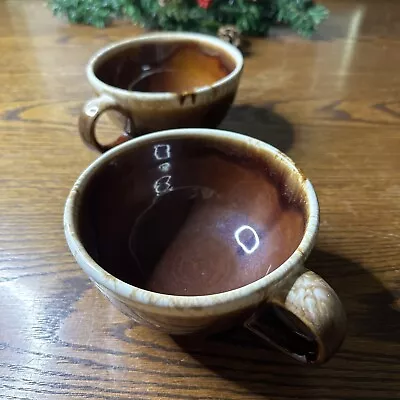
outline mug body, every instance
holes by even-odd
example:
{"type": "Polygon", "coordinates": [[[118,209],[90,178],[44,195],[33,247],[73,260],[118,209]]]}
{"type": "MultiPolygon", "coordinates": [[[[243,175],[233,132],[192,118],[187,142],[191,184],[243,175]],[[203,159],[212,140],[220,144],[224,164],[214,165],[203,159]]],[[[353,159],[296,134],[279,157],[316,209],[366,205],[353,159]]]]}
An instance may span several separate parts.
{"type": "MultiPolygon", "coordinates": [[[[243,57],[240,51],[228,43],[214,37],[202,34],[178,32],[158,32],[144,35],[112,44],[102,49],[94,55],[88,64],[86,71],[89,82],[98,96],[105,95],[114,99],[133,122],[133,136],[167,129],[189,127],[199,127],[214,128],[223,120],[235,97],[243,67],[243,57]],[[197,45],[217,54],[223,54],[229,64],[229,73],[216,81],[206,85],[198,86],[189,91],[177,92],[146,92],[129,90],[118,82],[119,70],[124,62],[124,54],[129,52],[128,61],[130,57],[143,57],[142,47],[162,44],[177,45],[197,45]],[[109,75],[109,79],[103,79],[103,75],[109,75]],[[101,72],[107,66],[109,71],[101,72]]],[[[196,58],[181,61],[183,67],[180,73],[189,75],[193,71],[207,69],[207,65],[198,67],[196,58]]],[[[108,114],[112,121],[122,130],[126,128],[126,115],[111,110],[108,114]]]]}
{"type": "Polygon", "coordinates": [[[291,159],[277,149],[263,142],[244,135],[225,131],[197,128],[199,129],[178,129],[154,133],[136,138],[118,146],[99,157],[83,172],[74,185],[67,199],[64,216],[64,226],[66,238],[71,251],[77,262],[104,295],[122,312],[139,323],[172,334],[188,334],[205,331],[216,331],[225,329],[247,318],[258,307],[270,299],[283,298],[298,277],[304,272],[303,265],[315,243],[318,229],[319,211],[317,199],[312,184],[295,165],[291,159]],[[79,219],[80,211],[84,205],[84,192],[100,169],[111,162],[116,161],[122,155],[130,154],[134,155],[136,147],[149,143],[161,143],[169,139],[184,138],[190,136],[215,140],[230,140],[244,147],[249,154],[253,152],[261,155],[269,161],[285,178],[286,183],[300,193],[304,200],[305,226],[304,234],[299,245],[290,257],[275,270],[258,280],[237,289],[211,295],[195,296],[179,296],[156,293],[126,283],[109,273],[91,257],[83,244],[79,227],[79,219]]]}

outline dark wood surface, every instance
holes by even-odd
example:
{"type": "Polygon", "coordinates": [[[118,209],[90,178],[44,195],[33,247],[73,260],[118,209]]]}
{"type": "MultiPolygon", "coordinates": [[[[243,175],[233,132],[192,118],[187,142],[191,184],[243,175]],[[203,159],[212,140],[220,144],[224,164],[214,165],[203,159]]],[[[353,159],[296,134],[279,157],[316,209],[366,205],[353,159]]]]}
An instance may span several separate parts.
{"type": "MultiPolygon", "coordinates": [[[[65,198],[76,177],[97,155],[83,147],[77,133],[77,114],[84,100],[92,95],[84,74],[85,64],[93,51],[114,40],[136,34],[140,31],[129,25],[102,30],[69,25],[52,17],[41,1],[14,0],[0,2],[0,397],[7,400],[48,399],[282,399],[400,399],[400,81],[400,1],[324,1],[332,10],[331,17],[312,40],[303,40],[286,31],[274,31],[270,40],[254,40],[252,55],[248,57],[237,101],[222,127],[256,136],[286,151],[310,177],[318,192],[321,206],[321,229],[317,248],[312,254],[309,265],[329,281],[343,299],[349,318],[348,336],[341,350],[331,362],[319,369],[299,366],[239,329],[195,342],[179,340],[132,324],[100,295],[75,263],[66,246],[63,234],[62,214],[65,198]]],[[[103,134],[116,130],[103,119],[101,126],[103,134]]]]}

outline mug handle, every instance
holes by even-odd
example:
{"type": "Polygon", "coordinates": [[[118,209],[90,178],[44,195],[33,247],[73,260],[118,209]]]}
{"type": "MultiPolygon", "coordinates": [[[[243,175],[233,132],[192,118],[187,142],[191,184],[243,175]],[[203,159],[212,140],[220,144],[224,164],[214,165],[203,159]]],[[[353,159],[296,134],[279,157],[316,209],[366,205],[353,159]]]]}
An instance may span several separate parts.
{"type": "Polygon", "coordinates": [[[245,326],[251,331],[279,350],[301,362],[309,364],[321,364],[329,360],[339,348],[344,339],[346,331],[346,315],[342,304],[338,296],[325,280],[315,273],[304,268],[288,290],[280,293],[270,299],[246,321],[245,326]]]}
{"type": "Polygon", "coordinates": [[[79,130],[82,140],[91,148],[103,153],[119,144],[120,144],[132,139],[132,133],[134,126],[133,120],[128,112],[112,97],[108,95],[103,94],[98,97],[90,100],[84,104],[79,117],[79,130]],[[127,120],[125,131],[117,140],[112,143],[105,145],[98,142],[95,132],[96,122],[102,113],[110,110],[115,110],[122,114],[127,120]]]}

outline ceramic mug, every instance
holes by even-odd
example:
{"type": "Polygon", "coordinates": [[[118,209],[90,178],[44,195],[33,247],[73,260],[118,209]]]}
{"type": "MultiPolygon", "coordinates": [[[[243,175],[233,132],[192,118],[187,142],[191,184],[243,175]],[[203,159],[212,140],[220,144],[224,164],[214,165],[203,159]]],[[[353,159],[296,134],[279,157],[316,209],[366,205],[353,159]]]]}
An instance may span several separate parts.
{"type": "MultiPolygon", "coordinates": [[[[235,98],[243,66],[243,57],[240,51],[230,44],[215,37],[201,34],[178,32],[158,32],[144,35],[112,44],[98,51],[90,60],[86,69],[87,78],[97,96],[84,105],[79,118],[79,131],[84,142],[90,147],[102,152],[135,136],[167,129],[189,127],[199,127],[214,128],[222,121],[235,98]],[[170,77],[178,91],[174,92],[164,91],[137,91],[131,81],[134,70],[146,70],[174,54],[178,54],[172,62],[173,73],[170,77]],[[96,137],[95,130],[96,122],[101,114],[106,111],[111,120],[124,132],[113,144],[100,144],[96,137]],[[226,68],[226,74],[213,81],[212,70],[216,73],[222,62],[226,68]],[[187,82],[193,82],[193,87],[188,91],[180,84],[180,80],[187,82]],[[190,50],[190,46],[196,46],[196,52],[190,50]]],[[[160,75],[161,83],[169,77],[160,75]]]]}
{"type": "MultiPolygon", "coordinates": [[[[332,288],[317,274],[305,268],[305,263],[316,242],[319,222],[319,209],[316,194],[311,183],[295,165],[291,159],[272,146],[247,136],[227,131],[200,129],[177,129],[141,136],[118,146],[99,157],[80,176],[73,187],[66,202],[64,218],[65,235],[71,251],[77,262],[104,295],[122,312],[139,323],[172,334],[192,334],[198,332],[212,332],[225,329],[235,324],[242,323],[252,331],[280,350],[305,363],[323,363],[337,351],[345,336],[346,318],[341,302],[332,288]],[[203,141],[229,141],[246,149],[246,154],[260,154],[286,176],[291,187],[301,192],[304,200],[305,229],[299,245],[292,255],[276,269],[264,277],[237,289],[215,294],[198,296],[179,296],[156,293],[129,284],[112,275],[95,262],[84,245],[82,238],[82,216],[87,205],[92,210],[97,197],[92,201],[85,200],[88,187],[93,187],[95,179],[108,166],[125,165],[121,161],[135,159],[135,151],[145,145],[158,146],[173,139],[188,140],[194,136],[203,141]]],[[[123,184],[121,190],[130,190],[129,185],[123,184]]]]}

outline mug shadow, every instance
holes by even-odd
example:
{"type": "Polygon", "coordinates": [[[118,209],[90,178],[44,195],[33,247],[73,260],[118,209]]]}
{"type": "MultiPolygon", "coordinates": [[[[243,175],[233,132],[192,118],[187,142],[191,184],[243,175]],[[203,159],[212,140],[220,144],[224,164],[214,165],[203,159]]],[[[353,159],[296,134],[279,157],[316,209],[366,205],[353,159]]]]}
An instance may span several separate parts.
{"type": "Polygon", "coordinates": [[[277,148],[282,152],[286,152],[293,146],[294,138],[294,127],[289,121],[266,106],[264,107],[244,104],[240,105],[233,105],[224,120],[218,128],[244,134],[263,141],[277,148]]]}
{"type": "Polygon", "coordinates": [[[358,264],[342,257],[317,249],[311,255],[307,266],[321,275],[333,286],[344,304],[348,318],[348,328],[347,337],[340,351],[325,365],[318,367],[304,366],[276,351],[244,328],[238,328],[208,337],[173,337],[180,348],[222,379],[230,381],[244,393],[246,398],[266,398],[273,400],[295,398],[319,399],[326,398],[343,400],[348,393],[348,397],[364,395],[369,398],[370,388],[376,392],[376,398],[380,398],[378,390],[394,396],[389,399],[396,398],[394,391],[390,387],[390,381],[394,386],[396,381],[395,361],[400,355],[400,347],[396,345],[400,328],[399,314],[394,307],[394,298],[375,277],[358,264]],[[376,372],[378,366],[385,375],[385,387],[376,372]],[[369,388],[362,385],[368,383],[369,388]]]}

